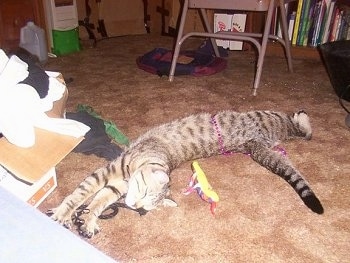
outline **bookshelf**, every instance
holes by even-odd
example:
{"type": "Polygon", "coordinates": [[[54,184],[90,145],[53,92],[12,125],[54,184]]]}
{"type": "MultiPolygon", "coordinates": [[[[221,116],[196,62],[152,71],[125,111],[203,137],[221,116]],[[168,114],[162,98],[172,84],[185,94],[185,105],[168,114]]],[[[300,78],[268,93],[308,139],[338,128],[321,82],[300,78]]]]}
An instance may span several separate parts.
{"type": "MultiPolygon", "coordinates": [[[[348,22],[342,25],[345,27],[344,32],[348,32],[348,40],[350,40],[350,30],[349,26],[350,22],[350,0],[299,0],[297,1],[287,1],[288,3],[287,11],[288,17],[288,25],[290,21],[289,21],[292,12],[297,12],[298,5],[301,3],[303,4],[306,3],[310,4],[308,8],[310,13],[310,6],[314,5],[317,3],[322,3],[325,5],[323,10],[324,26],[325,27],[327,19],[327,5],[334,1],[334,6],[333,11],[336,7],[343,9],[343,20],[348,22]]],[[[292,44],[291,47],[292,57],[297,59],[301,58],[314,59],[321,59],[317,46],[320,44],[330,41],[328,40],[323,42],[321,40],[318,44],[311,45],[306,42],[302,44],[292,44]]],[[[246,31],[257,32],[262,31],[263,27],[265,23],[265,14],[252,12],[254,13],[248,13],[246,31]]],[[[284,51],[280,44],[270,41],[267,46],[266,56],[284,56],[284,51]]],[[[244,50],[250,50],[251,48],[250,43],[245,43],[244,50]]],[[[305,18],[303,19],[307,22],[311,22],[311,20],[317,16],[313,13],[311,19],[305,18]]],[[[295,27],[291,32],[296,34],[296,40],[299,28],[295,32],[295,27]]],[[[276,25],[272,30],[276,30],[277,26],[276,25]]],[[[307,30],[306,24],[304,30],[307,30]]],[[[311,28],[311,23],[309,25],[311,28]]],[[[306,34],[306,31],[303,32],[306,34]]]]}
{"type": "MultiPolygon", "coordinates": [[[[294,19],[293,28],[290,32],[292,57],[297,58],[320,59],[320,55],[317,48],[321,44],[332,41],[343,40],[350,40],[350,0],[298,0],[287,4],[288,23],[294,12],[294,19]]],[[[270,42],[267,47],[267,55],[284,56],[284,52],[281,46],[273,42],[270,42]]],[[[249,22],[253,24],[255,29],[263,24],[264,17],[257,17],[257,14],[252,14],[252,17],[249,22]]],[[[270,30],[277,30],[277,24],[276,26],[270,30]]]]}

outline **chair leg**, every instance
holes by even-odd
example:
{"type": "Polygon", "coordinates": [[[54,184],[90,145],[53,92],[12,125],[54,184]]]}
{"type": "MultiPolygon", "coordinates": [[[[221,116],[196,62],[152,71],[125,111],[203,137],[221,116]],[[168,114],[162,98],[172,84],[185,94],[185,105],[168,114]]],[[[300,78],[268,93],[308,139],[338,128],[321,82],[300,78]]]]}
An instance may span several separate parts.
{"type": "MultiPolygon", "coordinates": [[[[205,9],[200,9],[200,12],[204,23],[204,27],[206,31],[206,32],[213,33],[213,29],[212,29],[208,20],[208,17],[205,9]]],[[[210,38],[211,43],[216,57],[220,57],[220,55],[217,44],[216,45],[216,40],[214,38],[210,38]]]]}
{"type": "Polygon", "coordinates": [[[265,23],[264,32],[263,32],[261,48],[260,52],[259,52],[257,65],[255,78],[253,88],[253,95],[256,96],[258,87],[259,87],[262,70],[265,55],[266,51],[267,42],[269,37],[270,27],[271,29],[272,16],[274,11],[275,5],[275,0],[271,0],[269,6],[265,23]]]}
{"type": "Polygon", "coordinates": [[[291,49],[289,37],[288,32],[288,28],[286,12],[285,7],[285,1],[283,0],[279,0],[280,15],[282,27],[282,32],[284,41],[284,45],[288,66],[289,71],[292,73],[293,71],[293,67],[291,53],[291,49]]]}
{"type": "Polygon", "coordinates": [[[171,83],[174,79],[174,76],[177,62],[179,55],[182,42],[183,33],[184,27],[186,20],[187,13],[188,9],[188,0],[185,0],[183,6],[182,14],[181,15],[178,33],[174,49],[174,51],[171,66],[169,74],[169,80],[171,83]]]}

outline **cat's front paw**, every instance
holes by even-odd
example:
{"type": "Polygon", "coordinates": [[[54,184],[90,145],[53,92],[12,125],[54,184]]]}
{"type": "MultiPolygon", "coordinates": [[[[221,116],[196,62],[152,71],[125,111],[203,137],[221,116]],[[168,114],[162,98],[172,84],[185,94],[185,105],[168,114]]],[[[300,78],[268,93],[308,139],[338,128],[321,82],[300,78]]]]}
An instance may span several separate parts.
{"type": "Polygon", "coordinates": [[[95,235],[100,232],[100,229],[96,221],[97,221],[96,217],[94,215],[88,214],[82,214],[78,219],[78,231],[80,235],[86,238],[91,238],[95,235]]]}
{"type": "Polygon", "coordinates": [[[100,232],[100,230],[97,224],[93,225],[83,224],[79,229],[78,231],[80,235],[86,238],[91,238],[95,235],[100,232]]]}
{"type": "Polygon", "coordinates": [[[71,229],[73,225],[72,216],[73,213],[69,212],[68,209],[63,209],[60,207],[56,207],[58,208],[53,208],[48,210],[46,213],[50,218],[62,225],[69,229],[71,229]]]}

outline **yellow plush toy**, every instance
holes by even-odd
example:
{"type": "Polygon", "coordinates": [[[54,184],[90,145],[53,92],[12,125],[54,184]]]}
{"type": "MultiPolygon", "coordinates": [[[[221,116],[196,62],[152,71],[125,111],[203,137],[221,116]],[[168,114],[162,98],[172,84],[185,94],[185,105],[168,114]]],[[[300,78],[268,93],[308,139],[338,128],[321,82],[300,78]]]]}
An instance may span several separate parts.
{"type": "Polygon", "coordinates": [[[219,196],[217,194],[212,188],[208,181],[206,176],[204,172],[199,165],[200,164],[196,161],[195,160],[192,164],[193,174],[190,181],[189,185],[184,194],[188,195],[189,194],[196,190],[201,199],[209,203],[210,203],[210,210],[213,215],[215,214],[216,205],[219,200],[219,196]]]}

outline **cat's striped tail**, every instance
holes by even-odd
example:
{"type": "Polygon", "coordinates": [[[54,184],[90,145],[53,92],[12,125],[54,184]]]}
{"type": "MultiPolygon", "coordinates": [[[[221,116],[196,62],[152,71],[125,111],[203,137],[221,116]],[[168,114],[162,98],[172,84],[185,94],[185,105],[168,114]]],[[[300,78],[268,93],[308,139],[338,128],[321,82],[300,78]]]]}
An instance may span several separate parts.
{"type": "Polygon", "coordinates": [[[300,197],[307,207],[317,214],[323,214],[324,209],[320,201],[311,189],[308,183],[302,176],[299,171],[296,170],[286,157],[277,152],[258,143],[254,142],[250,142],[246,145],[252,159],[264,167],[268,169],[274,173],[278,175],[291,185],[300,197]]]}

